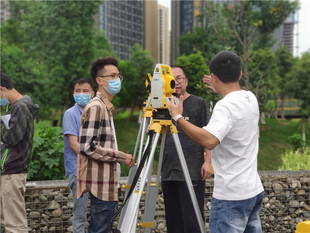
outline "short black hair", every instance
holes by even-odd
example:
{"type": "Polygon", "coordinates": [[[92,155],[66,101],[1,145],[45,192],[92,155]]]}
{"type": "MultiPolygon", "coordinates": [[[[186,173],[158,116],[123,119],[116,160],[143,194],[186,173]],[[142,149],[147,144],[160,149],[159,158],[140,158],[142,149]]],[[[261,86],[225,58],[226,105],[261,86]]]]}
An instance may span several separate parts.
{"type": "Polygon", "coordinates": [[[1,72],[0,81],[0,86],[7,88],[9,90],[13,89],[14,87],[13,83],[9,77],[8,75],[3,72],[1,72]]]}
{"type": "Polygon", "coordinates": [[[94,89],[92,83],[90,79],[86,78],[78,78],[78,79],[74,81],[74,84],[73,86],[74,88],[77,84],[81,85],[85,83],[88,83],[92,89],[94,89]]]}
{"type": "Polygon", "coordinates": [[[210,72],[214,74],[224,83],[232,82],[236,82],[239,80],[241,69],[241,60],[239,56],[234,53],[230,51],[221,51],[212,58],[209,65],[210,72]]]}
{"type": "Polygon", "coordinates": [[[179,65],[172,65],[171,68],[180,68],[183,72],[186,78],[187,78],[187,73],[184,67],[179,65]]]}
{"type": "Polygon", "coordinates": [[[118,67],[118,60],[112,57],[108,57],[104,58],[100,58],[93,62],[91,68],[90,74],[96,84],[96,77],[97,77],[99,72],[107,65],[113,65],[117,67],[118,67]]]}

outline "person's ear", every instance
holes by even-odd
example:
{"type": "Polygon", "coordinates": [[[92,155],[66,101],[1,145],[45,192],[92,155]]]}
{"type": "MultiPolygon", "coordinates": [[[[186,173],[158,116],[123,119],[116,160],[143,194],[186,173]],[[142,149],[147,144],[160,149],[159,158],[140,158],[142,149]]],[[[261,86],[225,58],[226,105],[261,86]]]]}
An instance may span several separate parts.
{"type": "Polygon", "coordinates": [[[98,77],[96,77],[96,83],[99,85],[103,85],[101,83],[101,79],[98,77]]]}
{"type": "Polygon", "coordinates": [[[213,73],[211,73],[211,77],[213,80],[213,82],[217,82],[218,81],[218,77],[213,73]]]}
{"type": "Polygon", "coordinates": [[[240,81],[242,77],[242,73],[243,75],[242,71],[240,71],[240,75],[238,80],[240,81]]]}

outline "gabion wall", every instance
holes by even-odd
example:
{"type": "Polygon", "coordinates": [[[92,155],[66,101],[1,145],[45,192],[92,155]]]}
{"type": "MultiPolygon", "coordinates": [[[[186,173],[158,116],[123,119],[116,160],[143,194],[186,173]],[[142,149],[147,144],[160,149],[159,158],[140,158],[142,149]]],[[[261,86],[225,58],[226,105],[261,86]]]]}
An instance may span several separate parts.
{"type": "MultiPolygon", "coordinates": [[[[297,223],[310,219],[310,171],[304,171],[292,172],[288,171],[286,172],[259,172],[265,189],[265,195],[261,212],[262,227],[264,233],[295,233],[297,223]]],[[[67,181],[41,181],[37,182],[27,182],[26,203],[29,232],[72,232],[72,210],[73,206],[72,195],[68,186],[67,181]]],[[[166,232],[164,213],[164,207],[162,194],[159,190],[158,201],[156,206],[155,219],[155,227],[151,232],[162,233],[166,232]]],[[[213,189],[213,179],[206,180],[206,200],[205,204],[206,228],[208,233],[208,219],[210,211],[212,191],[213,189]]],[[[143,199],[139,212],[143,213],[143,199]]],[[[120,204],[123,199],[124,191],[123,189],[120,199],[120,204]]],[[[121,183],[125,183],[127,179],[122,179],[121,183]]],[[[138,230],[138,232],[143,232],[143,230],[138,230]]],[[[88,214],[88,222],[90,217],[88,214]]]]}

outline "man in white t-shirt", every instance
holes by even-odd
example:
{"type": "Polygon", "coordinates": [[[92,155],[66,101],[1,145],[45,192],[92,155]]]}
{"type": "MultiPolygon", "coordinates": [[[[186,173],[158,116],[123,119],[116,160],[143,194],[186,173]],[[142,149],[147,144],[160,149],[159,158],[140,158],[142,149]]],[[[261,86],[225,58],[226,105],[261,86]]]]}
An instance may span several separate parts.
{"type": "Polygon", "coordinates": [[[223,97],[215,106],[210,120],[207,126],[200,128],[191,124],[183,118],[181,114],[183,110],[183,97],[180,98],[180,102],[177,106],[171,101],[169,108],[172,119],[176,121],[178,126],[190,137],[203,146],[212,151],[211,157],[215,175],[214,180],[214,190],[211,205],[211,209],[209,227],[211,233],[262,233],[261,224],[259,215],[262,203],[264,189],[257,171],[257,161],[259,130],[258,124],[259,118],[259,109],[257,100],[255,96],[252,92],[242,90],[239,85],[239,81],[242,75],[240,57],[233,53],[228,51],[222,51],[214,56],[209,65],[211,76],[206,75],[203,80],[207,87],[211,89],[223,97]]]}

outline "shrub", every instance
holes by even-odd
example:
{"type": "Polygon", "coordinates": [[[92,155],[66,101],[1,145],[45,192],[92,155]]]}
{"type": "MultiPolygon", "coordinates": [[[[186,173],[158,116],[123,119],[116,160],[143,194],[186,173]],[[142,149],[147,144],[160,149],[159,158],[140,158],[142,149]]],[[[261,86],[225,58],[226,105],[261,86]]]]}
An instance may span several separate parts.
{"type": "Polygon", "coordinates": [[[282,161],[282,165],[280,169],[278,170],[309,170],[310,168],[310,148],[308,147],[306,147],[303,151],[299,149],[297,151],[289,150],[291,151],[286,151],[284,155],[283,153],[281,156],[282,161]]]}
{"type": "Polygon", "coordinates": [[[64,161],[63,135],[61,127],[53,127],[46,125],[48,124],[40,123],[35,125],[35,131],[33,145],[32,156],[29,170],[28,175],[28,180],[57,180],[65,178],[64,161]]]}
{"type": "Polygon", "coordinates": [[[293,145],[293,149],[296,150],[297,150],[303,146],[304,142],[304,140],[300,134],[295,134],[289,137],[290,144],[291,143],[293,145]]]}

